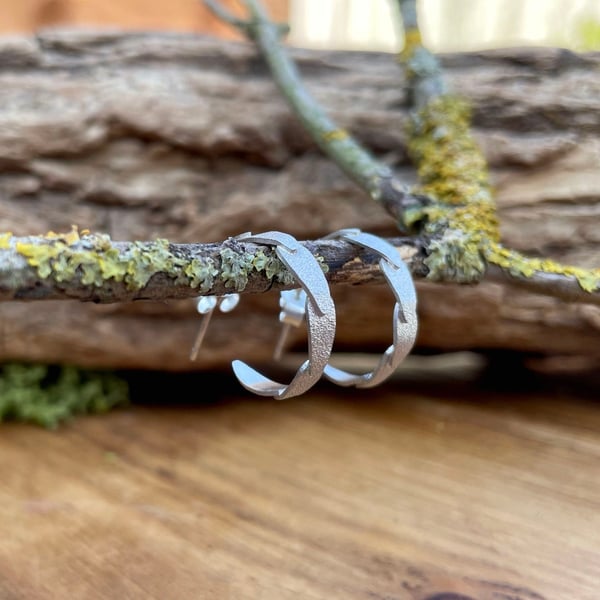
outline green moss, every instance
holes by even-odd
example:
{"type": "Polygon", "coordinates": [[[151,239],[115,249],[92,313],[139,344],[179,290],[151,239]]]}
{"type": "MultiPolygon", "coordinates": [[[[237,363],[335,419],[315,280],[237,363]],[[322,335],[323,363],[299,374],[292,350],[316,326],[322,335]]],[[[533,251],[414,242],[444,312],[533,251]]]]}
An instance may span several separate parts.
{"type": "Polygon", "coordinates": [[[45,365],[9,363],[0,368],[0,421],[12,420],[37,424],[49,428],[55,428],[61,423],[77,415],[89,413],[103,413],[117,406],[126,405],[129,401],[128,383],[114,374],[83,370],[68,366],[62,367],[49,367],[45,365]]]}

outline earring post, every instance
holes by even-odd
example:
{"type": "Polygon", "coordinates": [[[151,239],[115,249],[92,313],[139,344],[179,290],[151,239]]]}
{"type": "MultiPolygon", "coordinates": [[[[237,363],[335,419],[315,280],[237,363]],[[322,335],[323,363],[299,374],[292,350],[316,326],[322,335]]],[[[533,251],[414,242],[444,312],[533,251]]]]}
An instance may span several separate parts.
{"type": "Polygon", "coordinates": [[[282,356],[283,350],[291,329],[291,325],[285,322],[282,328],[281,333],[277,342],[273,355],[274,360],[279,361],[282,356]]]}
{"type": "Polygon", "coordinates": [[[209,312],[204,315],[197,334],[193,345],[190,354],[190,360],[195,361],[199,352],[201,346],[210,322],[212,316],[214,311],[210,310],[209,312]]]}

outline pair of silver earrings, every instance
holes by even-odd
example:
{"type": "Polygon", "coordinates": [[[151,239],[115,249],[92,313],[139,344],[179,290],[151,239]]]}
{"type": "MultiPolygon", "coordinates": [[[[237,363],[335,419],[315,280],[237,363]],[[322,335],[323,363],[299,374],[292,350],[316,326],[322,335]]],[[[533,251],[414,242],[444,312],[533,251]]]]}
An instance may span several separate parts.
{"type": "MultiPolygon", "coordinates": [[[[273,246],[278,257],[294,275],[302,287],[280,293],[280,319],[284,327],[274,354],[275,359],[280,359],[289,327],[300,325],[305,318],[308,330],[308,358],[299,368],[291,382],[287,385],[271,380],[240,360],[233,360],[232,365],[234,373],[241,384],[248,390],[259,395],[283,399],[303,394],[323,376],[341,386],[354,386],[358,388],[368,388],[378,385],[391,375],[412,349],[417,335],[416,291],[410,272],[392,245],[378,236],[362,232],[358,229],[343,229],[328,235],[325,239],[340,239],[373,251],[380,256],[379,266],[396,299],[393,314],[393,342],[383,354],[375,369],[363,374],[352,374],[329,364],[336,329],[336,311],[327,281],[316,258],[291,235],[275,231],[256,235],[246,234],[240,237],[245,241],[273,246]]],[[[205,315],[190,356],[193,360],[197,354],[213,310],[218,304],[221,311],[226,312],[236,307],[240,295],[232,294],[220,297],[210,296],[201,297],[198,302],[198,311],[205,315]]]]}

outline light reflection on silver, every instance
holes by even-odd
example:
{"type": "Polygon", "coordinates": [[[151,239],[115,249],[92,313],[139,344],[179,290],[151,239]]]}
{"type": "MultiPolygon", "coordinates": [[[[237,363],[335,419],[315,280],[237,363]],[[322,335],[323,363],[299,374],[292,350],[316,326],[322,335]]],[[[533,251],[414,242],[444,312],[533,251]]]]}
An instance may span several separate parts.
{"type": "Polygon", "coordinates": [[[233,370],[240,383],[247,389],[261,396],[271,396],[278,399],[284,399],[303,394],[319,380],[330,357],[335,334],[335,307],[327,281],[319,264],[315,257],[291,235],[275,231],[242,237],[242,241],[274,246],[277,256],[293,274],[305,293],[304,305],[308,331],[308,350],[309,358],[300,367],[288,386],[266,377],[242,361],[236,359],[232,363],[233,370]]]}
{"type": "Polygon", "coordinates": [[[410,272],[393,245],[377,236],[363,232],[358,229],[344,229],[326,236],[327,239],[341,239],[371,250],[381,256],[379,266],[392,290],[396,300],[393,313],[393,342],[383,354],[375,369],[365,374],[354,374],[335,367],[329,364],[324,368],[324,377],[341,386],[354,386],[358,388],[369,388],[378,385],[390,376],[409,353],[415,343],[418,325],[416,308],[417,304],[416,290],[410,272]]]}

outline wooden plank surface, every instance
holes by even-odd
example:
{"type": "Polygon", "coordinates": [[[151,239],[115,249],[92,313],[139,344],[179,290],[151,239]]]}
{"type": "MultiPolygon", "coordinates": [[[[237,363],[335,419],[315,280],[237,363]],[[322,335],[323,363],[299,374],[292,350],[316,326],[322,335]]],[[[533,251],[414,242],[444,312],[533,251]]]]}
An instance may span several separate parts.
{"type": "Polygon", "coordinates": [[[234,599],[581,600],[600,599],[600,406],[595,389],[546,379],[500,391],[498,382],[406,371],[373,391],[343,390],[323,382],[303,397],[281,402],[252,396],[240,388],[232,375],[198,375],[159,383],[150,376],[132,385],[134,404],[106,415],[81,418],[52,432],[20,424],[3,424],[0,437],[0,594],[1,600],[95,599],[234,599]],[[164,404],[140,401],[150,387],[163,396],[164,404]],[[191,394],[195,400],[184,405],[173,400],[191,394]]]}

